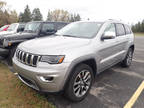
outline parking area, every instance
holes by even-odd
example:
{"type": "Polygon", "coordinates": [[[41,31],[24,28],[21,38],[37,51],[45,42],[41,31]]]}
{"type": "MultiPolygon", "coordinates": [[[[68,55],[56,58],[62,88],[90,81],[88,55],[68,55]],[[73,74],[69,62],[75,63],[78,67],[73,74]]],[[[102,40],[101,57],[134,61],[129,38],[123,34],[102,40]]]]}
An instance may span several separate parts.
{"type": "MultiPolygon", "coordinates": [[[[74,103],[67,100],[68,99],[63,98],[63,96],[58,94],[47,94],[44,96],[48,101],[49,102],[53,104],[58,108],[123,108],[127,103],[134,104],[133,107],[134,108],[143,108],[144,106],[144,90],[142,90],[144,87],[143,83],[142,83],[144,79],[144,46],[143,44],[144,40],[144,36],[139,36],[141,37],[136,36],[135,39],[135,43],[136,47],[135,50],[134,59],[131,67],[129,68],[122,68],[119,64],[110,69],[107,70],[97,76],[90,92],[86,98],[82,101],[78,103],[74,103]],[[141,91],[137,89],[141,87],[141,91]],[[139,96],[136,95],[140,94],[139,96]],[[134,98],[131,97],[134,96],[134,98]],[[137,92],[135,91],[138,90],[137,92]]],[[[130,107],[126,107],[124,108],[128,108],[130,107]]]]}
{"type": "MultiPolygon", "coordinates": [[[[70,102],[61,96],[57,95],[47,95],[46,98],[55,105],[56,105],[57,108],[122,108],[130,101],[132,96],[134,96],[135,91],[137,90],[144,79],[144,47],[143,43],[144,41],[144,37],[142,36],[140,37],[135,37],[135,44],[136,46],[134,55],[134,59],[131,67],[129,68],[123,68],[119,65],[115,66],[112,68],[105,71],[99,75],[97,77],[95,83],[94,83],[90,92],[86,99],[78,103],[74,103],[70,102]]],[[[130,104],[135,104],[134,105],[133,108],[143,108],[144,106],[144,90],[141,94],[139,90],[138,92],[140,95],[137,99],[133,100],[133,103],[131,101],[130,104]]]]}

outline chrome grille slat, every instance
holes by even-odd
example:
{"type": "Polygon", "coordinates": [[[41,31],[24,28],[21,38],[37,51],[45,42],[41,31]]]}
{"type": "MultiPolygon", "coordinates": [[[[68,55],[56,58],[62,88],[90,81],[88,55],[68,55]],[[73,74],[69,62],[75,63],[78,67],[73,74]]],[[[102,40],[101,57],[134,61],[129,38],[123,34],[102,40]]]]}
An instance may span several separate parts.
{"type": "Polygon", "coordinates": [[[33,59],[34,55],[31,55],[30,64],[31,65],[33,66],[33,59]]]}
{"type": "Polygon", "coordinates": [[[25,62],[23,61],[24,53],[25,52],[22,52],[22,62],[25,62]]]}
{"type": "Polygon", "coordinates": [[[25,63],[28,64],[28,61],[27,63],[28,59],[28,53],[26,53],[26,56],[25,63]]]}
{"type": "Polygon", "coordinates": [[[25,52],[18,49],[16,51],[16,57],[18,60],[19,61],[24,64],[31,66],[36,67],[38,62],[39,61],[41,56],[36,55],[25,52]]]}

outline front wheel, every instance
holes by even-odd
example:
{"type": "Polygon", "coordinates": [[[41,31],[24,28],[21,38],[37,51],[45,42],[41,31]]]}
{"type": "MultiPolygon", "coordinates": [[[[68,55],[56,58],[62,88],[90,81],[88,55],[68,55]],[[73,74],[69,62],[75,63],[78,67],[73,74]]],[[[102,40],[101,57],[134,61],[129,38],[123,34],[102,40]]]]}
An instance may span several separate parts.
{"type": "Polygon", "coordinates": [[[91,87],[93,80],[94,80],[93,71],[91,67],[85,64],[81,64],[77,66],[72,73],[72,75],[67,85],[65,92],[65,96],[69,98],[71,100],[77,102],[75,101],[80,101],[84,99],[88,93],[91,87]]]}
{"type": "Polygon", "coordinates": [[[128,51],[128,52],[125,58],[122,62],[122,66],[125,67],[129,67],[131,65],[133,56],[133,49],[131,47],[128,51]]]}
{"type": "Polygon", "coordinates": [[[12,47],[12,49],[10,49],[7,61],[8,63],[8,65],[12,66],[12,59],[16,50],[17,46],[13,46],[15,47],[12,47]]]}

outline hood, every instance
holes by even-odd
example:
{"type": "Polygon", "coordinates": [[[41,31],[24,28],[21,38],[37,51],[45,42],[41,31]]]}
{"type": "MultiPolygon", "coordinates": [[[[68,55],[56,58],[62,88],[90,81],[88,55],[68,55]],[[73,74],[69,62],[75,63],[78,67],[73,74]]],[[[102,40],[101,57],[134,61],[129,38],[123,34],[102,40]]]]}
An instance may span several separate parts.
{"type": "Polygon", "coordinates": [[[15,31],[1,31],[0,34],[0,38],[1,36],[2,35],[9,35],[15,33],[15,31]]]}
{"type": "Polygon", "coordinates": [[[32,33],[20,32],[21,33],[17,33],[9,35],[4,35],[0,37],[0,39],[6,39],[11,40],[24,39],[30,38],[34,36],[35,34],[36,33],[32,33]]]}
{"type": "Polygon", "coordinates": [[[18,48],[27,52],[35,54],[44,55],[61,55],[63,52],[64,51],[68,49],[77,48],[78,48],[85,45],[89,44],[90,40],[91,39],[77,38],[71,37],[55,36],[49,36],[51,37],[47,37],[39,39],[35,39],[21,43],[18,48]]]}

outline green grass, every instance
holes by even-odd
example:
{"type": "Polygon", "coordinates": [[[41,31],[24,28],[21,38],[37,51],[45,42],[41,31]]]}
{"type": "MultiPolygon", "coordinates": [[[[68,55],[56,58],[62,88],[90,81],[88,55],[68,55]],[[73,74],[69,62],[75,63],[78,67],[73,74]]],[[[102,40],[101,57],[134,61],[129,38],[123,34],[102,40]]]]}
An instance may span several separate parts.
{"type": "Polygon", "coordinates": [[[55,108],[55,106],[48,102],[45,96],[38,93],[25,85],[15,76],[14,75],[12,72],[10,72],[6,65],[0,63],[0,108],[55,108]]]}
{"type": "Polygon", "coordinates": [[[144,36],[144,33],[134,33],[135,36],[144,36]]]}

